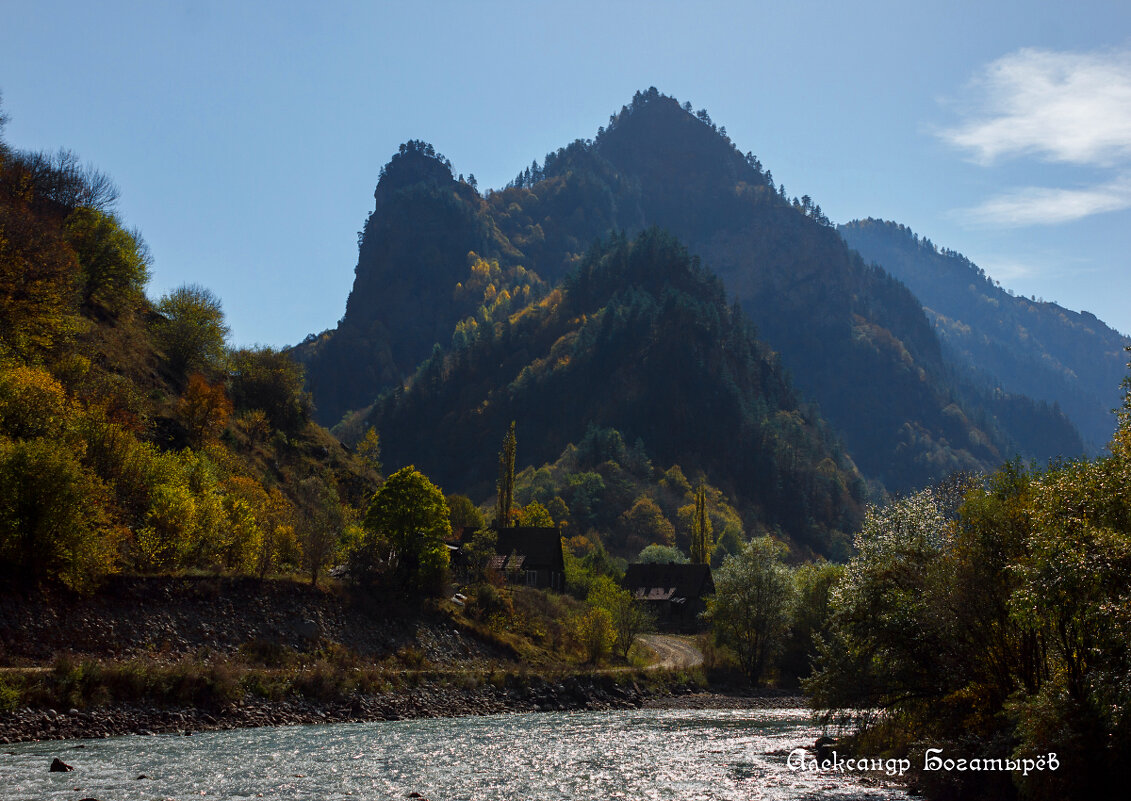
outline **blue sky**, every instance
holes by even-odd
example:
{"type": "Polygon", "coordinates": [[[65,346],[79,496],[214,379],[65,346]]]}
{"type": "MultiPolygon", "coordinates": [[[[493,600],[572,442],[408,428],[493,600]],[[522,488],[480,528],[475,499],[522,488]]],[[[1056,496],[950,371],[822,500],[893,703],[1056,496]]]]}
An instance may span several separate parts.
{"type": "Polygon", "coordinates": [[[742,151],[753,151],[792,195],[809,194],[836,223],[869,216],[895,220],[971,258],[1007,288],[1094,313],[1123,332],[1131,332],[1131,4],[1120,0],[1092,2],[598,2],[231,3],[186,0],[168,3],[8,3],[0,30],[0,78],[10,146],[29,149],[68,148],[112,176],[121,187],[120,215],[141,230],[154,255],[152,297],[184,283],[202,283],[222,296],[236,344],[291,344],[337,323],[352,283],[357,233],[371,208],[379,169],[406,139],[426,139],[484,187],[499,187],[532,161],[576,138],[591,137],[636,91],[651,86],[708,111],[742,151]]]}

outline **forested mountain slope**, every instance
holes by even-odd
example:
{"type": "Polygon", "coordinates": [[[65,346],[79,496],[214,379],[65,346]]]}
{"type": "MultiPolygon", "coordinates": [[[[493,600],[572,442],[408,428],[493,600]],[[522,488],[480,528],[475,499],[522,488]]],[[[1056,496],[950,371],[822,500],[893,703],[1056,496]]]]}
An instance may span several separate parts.
{"type": "Polygon", "coordinates": [[[469,184],[454,179],[449,163],[424,142],[407,142],[382,171],[375,193],[375,206],[359,236],[359,254],[355,280],[343,317],[335,330],[309,337],[292,352],[305,365],[318,419],[327,426],[338,422],[344,412],[370,404],[381,390],[400,382],[431,354],[434,343],[449,344],[457,321],[474,313],[483,302],[483,286],[491,284],[496,306],[506,292],[505,310],[513,293],[522,301],[540,293],[542,284],[536,276],[512,270],[491,280],[491,265],[479,256],[517,255],[494,230],[482,199],[469,184]]]}
{"type": "Polygon", "coordinates": [[[309,339],[299,347],[323,422],[335,422],[344,411],[369,404],[379,391],[394,389],[434,350],[460,346],[480,328],[492,327],[565,277],[595,240],[618,230],[630,235],[655,225],[671,231],[715,274],[792,376],[801,395],[817,403],[864,475],[895,491],[920,486],[959,470],[988,470],[1015,454],[1044,459],[1072,449],[1073,429],[1056,410],[1025,405],[1026,425],[1008,425],[996,416],[1008,407],[977,386],[964,386],[943,360],[939,341],[921,305],[904,285],[850,250],[810,198],[790,199],[752,154],[742,155],[703,111],[697,114],[653,89],[637,95],[592,141],[577,141],[525,169],[509,186],[481,197],[471,184],[452,178],[450,166],[423,143],[407,144],[381,175],[376,208],[366,224],[353,292],[339,329],[309,339]]]}
{"type": "Polygon", "coordinates": [[[937,340],[918,302],[901,284],[849,251],[812,200],[790,201],[752,155],[743,156],[703,112],[697,114],[652,90],[637,95],[592,142],[580,142],[551,155],[508,189],[488,197],[499,227],[519,249],[539,254],[534,268],[551,281],[558,265],[569,264],[576,254],[551,252],[549,242],[571,242],[562,232],[546,233],[548,223],[578,230],[577,243],[595,216],[629,230],[640,224],[659,225],[673,232],[719,276],[731,296],[757,325],[762,338],[778,351],[802,393],[817,401],[864,473],[893,489],[917,486],[956,470],[988,468],[1019,448],[1004,435],[984,408],[973,408],[949,385],[937,340]]]}
{"type": "Polygon", "coordinates": [[[184,286],[153,303],[145,295],[150,259],[139,233],[126,230],[113,210],[117,192],[107,177],[81,165],[70,153],[48,155],[13,151],[0,144],[0,585],[13,587],[54,581],[85,590],[115,571],[213,570],[262,575],[304,569],[317,576],[337,546],[324,533],[367,500],[379,476],[308,417],[310,406],[300,367],[274,348],[228,350],[220,300],[202,287],[184,286]]]}
{"type": "Polygon", "coordinates": [[[830,536],[854,529],[860,519],[863,488],[855,469],[815,410],[799,402],[771,350],[759,341],[742,311],[727,306],[723,287],[669,235],[651,228],[631,241],[617,235],[594,249],[550,294],[459,347],[426,361],[404,388],[383,395],[368,419],[381,433],[386,464],[413,463],[443,485],[478,495],[490,494],[496,477],[496,450],[511,420],[516,421],[526,465],[552,462],[567,444],[580,442],[592,426],[617,429],[629,443],[639,439],[660,464],[678,463],[690,472],[702,470],[710,481],[731,496],[750,524],[777,525],[818,553],[829,551],[830,536]]]}
{"type": "Polygon", "coordinates": [[[1120,383],[1125,371],[1125,348],[1131,341],[1087,312],[1073,312],[1055,303],[1013,295],[1002,288],[960,253],[940,248],[898,223],[868,219],[854,221],[838,228],[845,241],[870,262],[877,263],[908,286],[922,302],[942,342],[947,358],[993,387],[1059,405],[1082,433],[1090,450],[1095,452],[1110,439],[1117,420],[1112,410],[1120,404],[1120,383]]]}

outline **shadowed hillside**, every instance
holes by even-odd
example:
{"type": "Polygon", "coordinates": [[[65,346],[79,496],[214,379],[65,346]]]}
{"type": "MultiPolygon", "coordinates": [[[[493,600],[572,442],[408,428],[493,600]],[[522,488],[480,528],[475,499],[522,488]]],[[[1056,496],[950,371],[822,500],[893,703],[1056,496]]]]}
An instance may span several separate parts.
{"type": "Polygon", "coordinates": [[[596,249],[547,296],[463,347],[427,360],[404,389],[384,395],[368,420],[381,431],[388,465],[412,462],[445,485],[475,494],[489,494],[495,480],[497,444],[512,419],[523,437],[523,463],[552,462],[567,444],[580,442],[591,425],[618,429],[629,442],[640,439],[659,462],[702,471],[756,521],[779,526],[800,541],[823,553],[831,530],[850,531],[860,519],[861,488],[855,470],[815,411],[799,402],[779,366],[776,356],[758,339],[743,313],[726,305],[722,287],[670,236],[653,228],[632,241],[617,236],[596,249]]]}
{"type": "MultiPolygon", "coordinates": [[[[902,283],[849,249],[812,198],[790,198],[753,154],[742,155],[708,116],[652,89],[638,94],[591,140],[579,140],[525,169],[505,188],[482,197],[469,185],[452,178],[449,166],[421,143],[407,144],[384,171],[362,241],[354,289],[339,329],[309,339],[296,350],[306,365],[321,420],[331,422],[403,383],[423,360],[459,350],[485,330],[506,330],[518,361],[531,347],[509,328],[506,321],[572,272],[595,240],[619,231],[631,236],[651,225],[669,230],[715,274],[789,372],[800,395],[817,404],[864,475],[895,492],[926,484],[957,471],[989,470],[1013,455],[1044,459],[1072,450],[1075,432],[1058,411],[1016,396],[1001,398],[948,366],[933,326],[917,299],[902,283]]],[[[548,426],[579,428],[588,411],[578,404],[562,410],[573,422],[547,421],[548,426]]],[[[664,392],[675,396],[688,379],[674,372],[664,392]]],[[[656,424],[663,431],[684,425],[673,402],[671,419],[656,424]]],[[[457,408],[432,408],[433,414],[458,414],[457,408]]]]}
{"type": "MultiPolygon", "coordinates": [[[[923,304],[941,340],[948,360],[989,386],[1058,405],[1078,428],[1093,453],[1109,440],[1117,422],[1112,410],[1120,404],[1120,383],[1124,373],[1124,349],[1131,341],[1089,313],[1071,311],[1054,303],[1015,295],[1002,289],[979,268],[957,252],[939,248],[900,224],[867,218],[838,228],[845,241],[870,261],[877,263],[907,285],[923,304]]],[[[1076,455],[1079,451],[1063,451],[1064,456],[1076,455]]]]}

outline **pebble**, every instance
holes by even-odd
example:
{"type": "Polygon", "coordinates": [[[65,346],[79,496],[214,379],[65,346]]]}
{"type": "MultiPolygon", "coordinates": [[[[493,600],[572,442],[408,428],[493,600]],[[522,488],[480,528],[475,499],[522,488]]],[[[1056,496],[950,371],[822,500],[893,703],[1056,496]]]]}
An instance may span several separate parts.
{"type": "Polygon", "coordinates": [[[15,712],[0,714],[0,742],[12,742],[104,737],[126,734],[150,736],[162,734],[191,735],[193,730],[200,731],[249,727],[259,725],[290,725],[355,721],[447,717],[506,712],[554,711],[637,708],[649,701],[647,692],[634,685],[619,686],[611,676],[577,676],[555,684],[535,676],[526,677],[512,676],[503,688],[487,684],[472,688],[425,685],[397,692],[319,703],[300,699],[272,702],[248,696],[241,704],[218,710],[140,708],[126,705],[98,709],[94,714],[70,715],[55,721],[48,712],[26,708],[15,712]]]}

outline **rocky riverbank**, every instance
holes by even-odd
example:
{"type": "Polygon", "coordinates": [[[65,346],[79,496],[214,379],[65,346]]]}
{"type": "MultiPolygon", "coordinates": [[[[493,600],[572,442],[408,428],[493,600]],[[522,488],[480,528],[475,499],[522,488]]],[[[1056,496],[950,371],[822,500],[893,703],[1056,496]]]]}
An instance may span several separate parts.
{"type": "Polygon", "coordinates": [[[558,681],[526,676],[523,686],[499,687],[489,684],[471,688],[432,685],[326,703],[295,699],[274,702],[250,697],[214,710],[121,705],[84,710],[71,709],[64,712],[26,708],[0,715],[0,743],[66,739],[101,738],[118,735],[190,734],[197,732],[247,727],[295,725],[529,712],[659,708],[758,708],[802,705],[799,698],[780,695],[722,695],[702,692],[692,683],[647,687],[633,681],[621,682],[615,675],[571,676],[558,681]]]}
{"type": "Polygon", "coordinates": [[[30,597],[0,593],[0,709],[18,707],[0,714],[0,743],[41,740],[96,738],[132,734],[180,734],[221,729],[523,712],[650,708],[754,708],[803,706],[803,700],[775,691],[706,693],[676,674],[653,671],[633,673],[626,669],[561,677],[553,660],[539,668],[524,667],[510,643],[484,634],[466,620],[433,607],[398,608],[371,598],[353,598],[286,580],[118,576],[94,595],[82,596],[56,589],[30,597]]]}
{"type": "Polygon", "coordinates": [[[806,698],[790,691],[771,689],[731,689],[707,692],[701,691],[688,691],[680,687],[678,692],[655,694],[645,699],[642,706],[649,709],[705,709],[720,710],[743,709],[790,709],[807,708],[808,703],[806,698]]]}
{"type": "Polygon", "coordinates": [[[151,577],[122,575],[110,577],[96,594],[82,595],[58,587],[46,588],[30,596],[0,591],[0,665],[45,665],[59,653],[121,660],[135,657],[170,661],[204,652],[231,656],[253,644],[297,653],[314,650],[331,643],[373,662],[411,650],[433,665],[467,668],[514,656],[495,642],[486,641],[434,608],[316,588],[305,583],[282,579],[260,580],[248,577],[151,577]]]}

